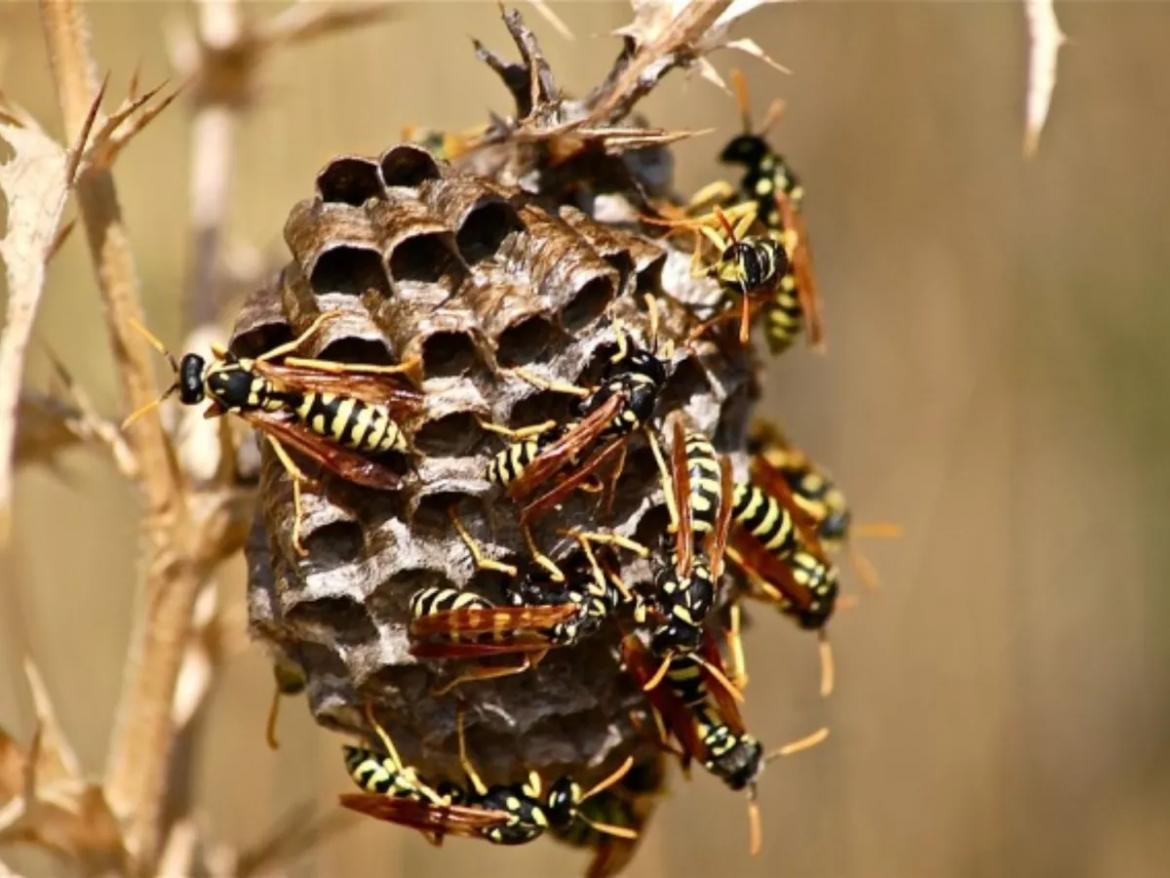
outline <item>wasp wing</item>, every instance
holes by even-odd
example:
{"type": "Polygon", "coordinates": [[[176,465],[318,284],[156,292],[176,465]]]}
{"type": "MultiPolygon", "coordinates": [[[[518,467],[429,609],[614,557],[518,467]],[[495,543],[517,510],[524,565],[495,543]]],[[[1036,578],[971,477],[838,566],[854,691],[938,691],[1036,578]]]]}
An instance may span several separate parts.
{"type": "Polygon", "coordinates": [[[736,735],[742,735],[745,731],[744,722],[736,699],[728,688],[730,683],[726,675],[721,653],[715,640],[709,630],[704,629],[703,636],[699,646],[699,654],[708,665],[702,668],[707,684],[707,688],[713,699],[720,716],[736,735]],[[715,669],[718,673],[711,673],[707,666],[715,669]]]}
{"type": "Polygon", "coordinates": [[[803,546],[820,560],[826,563],[826,558],[820,540],[817,521],[796,499],[784,474],[765,459],[761,453],[752,457],[749,467],[753,483],[782,504],[791,516],[803,546]]]}
{"type": "Polygon", "coordinates": [[[723,455],[720,461],[721,478],[720,505],[714,527],[708,541],[708,553],[709,567],[714,581],[722,574],[724,557],[732,520],[734,488],[732,478],[730,459],[723,455]]]}
{"type": "Polygon", "coordinates": [[[629,438],[628,434],[613,440],[596,453],[553,488],[525,506],[521,514],[521,521],[526,523],[561,502],[575,491],[587,478],[604,465],[622,448],[629,438]]]}
{"type": "Polygon", "coordinates": [[[437,637],[468,636],[487,634],[495,634],[522,641],[527,634],[539,638],[542,632],[578,613],[578,607],[571,603],[550,605],[483,608],[464,608],[433,613],[414,619],[410,626],[411,636],[420,638],[437,637]]]}
{"type": "Polygon", "coordinates": [[[426,833],[447,834],[465,837],[480,837],[483,831],[507,822],[510,815],[502,811],[454,805],[439,805],[407,798],[397,798],[374,794],[343,794],[339,797],[341,806],[370,817],[408,827],[426,833]]]}
{"type": "Polygon", "coordinates": [[[806,331],[810,342],[814,347],[821,348],[824,343],[824,335],[820,304],[812,262],[812,256],[806,226],[802,217],[786,194],[778,191],[775,199],[785,229],[792,229],[797,237],[796,246],[790,256],[790,264],[795,277],[797,293],[806,322],[806,331]]]}
{"type": "Polygon", "coordinates": [[[812,605],[812,596],[807,588],[798,583],[788,566],[769,552],[756,540],[743,530],[737,529],[732,533],[731,544],[735,550],[731,555],[733,561],[752,579],[758,580],[757,585],[761,585],[770,598],[780,598],[789,602],[798,610],[806,610],[812,605]]]}
{"type": "Polygon", "coordinates": [[[509,486],[508,493],[515,499],[523,499],[529,496],[540,486],[570,463],[574,457],[586,450],[601,434],[625,403],[626,395],[622,393],[615,393],[559,438],[541,450],[537,456],[509,486]]]}
{"type": "Polygon", "coordinates": [[[401,487],[402,477],[382,463],[333,443],[298,423],[287,419],[279,414],[257,410],[240,413],[242,417],[257,429],[284,445],[290,447],[343,479],[363,486],[380,490],[396,490],[401,487]]]}
{"type": "Polygon", "coordinates": [[[424,402],[424,394],[408,386],[397,374],[348,371],[334,371],[303,364],[310,361],[300,361],[295,364],[254,361],[254,370],[284,388],[306,392],[330,393],[359,399],[370,404],[384,406],[398,419],[403,419],[421,412],[424,402]]]}
{"type": "MultiPolygon", "coordinates": [[[[668,731],[677,738],[685,755],[704,763],[709,755],[707,749],[700,739],[695,718],[684,702],[668,687],[661,683],[645,693],[652,706],[662,718],[668,731]]],[[[627,670],[640,687],[644,687],[652,681],[656,675],[658,660],[644,648],[636,636],[630,635],[623,639],[621,646],[622,660],[627,670]]]]}
{"type": "Polygon", "coordinates": [[[673,437],[671,464],[671,478],[674,497],[674,502],[678,517],[676,536],[676,568],[678,575],[682,578],[688,577],[692,571],[694,540],[689,471],[685,445],[685,431],[680,417],[676,418],[673,427],[673,437]]]}

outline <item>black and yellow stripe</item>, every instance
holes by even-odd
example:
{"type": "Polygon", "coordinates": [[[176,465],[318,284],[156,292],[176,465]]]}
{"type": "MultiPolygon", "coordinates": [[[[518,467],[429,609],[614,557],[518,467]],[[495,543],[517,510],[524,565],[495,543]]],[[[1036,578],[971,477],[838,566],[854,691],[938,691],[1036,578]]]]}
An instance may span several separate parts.
{"type": "Polygon", "coordinates": [[[697,431],[687,431],[684,444],[690,489],[689,500],[692,518],[692,528],[697,537],[710,532],[716,523],[722,499],[721,471],[718,457],[710,440],[703,434],[697,431]]]}
{"type": "Polygon", "coordinates": [[[367,453],[404,452],[409,449],[404,435],[385,407],[331,392],[320,393],[310,392],[302,395],[297,405],[292,410],[297,419],[314,432],[345,447],[367,453]]]}
{"type": "Polygon", "coordinates": [[[736,523],[743,528],[769,552],[779,559],[786,559],[797,548],[797,535],[792,517],[786,508],[776,499],[750,482],[737,482],[734,488],[732,504],[732,514],[736,523]]]}
{"type": "Polygon", "coordinates": [[[797,584],[807,589],[810,596],[810,604],[806,607],[783,606],[782,611],[793,615],[802,628],[815,629],[823,627],[833,612],[838,591],[838,575],[835,567],[822,561],[809,552],[799,549],[786,561],[797,584]]]}

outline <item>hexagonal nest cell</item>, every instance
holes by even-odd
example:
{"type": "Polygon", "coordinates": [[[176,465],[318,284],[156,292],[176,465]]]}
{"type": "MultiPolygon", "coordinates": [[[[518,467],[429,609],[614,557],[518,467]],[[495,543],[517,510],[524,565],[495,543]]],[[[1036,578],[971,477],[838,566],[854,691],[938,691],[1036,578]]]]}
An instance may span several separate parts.
{"type": "MultiPolygon", "coordinates": [[[[688,339],[694,317],[680,303],[711,297],[711,282],[665,270],[669,260],[688,258],[631,228],[606,224],[555,196],[452,165],[415,144],[399,144],[377,157],[340,156],[316,177],[316,196],[293,207],[284,231],[293,259],[269,285],[253,294],[237,320],[232,347],[249,352],[300,333],[323,311],[340,315],[307,341],[302,356],[383,363],[418,359],[424,406],[404,427],[414,446],[398,490],[374,490],[320,471],[305,487],[301,532],[307,555],[293,548],[292,486],[283,468],[265,446],[260,513],[249,549],[251,631],[305,671],[309,706],[320,724],[369,737],[363,707],[370,705],[407,759],[428,777],[461,777],[455,746],[456,712],[462,709],[476,763],[488,780],[516,780],[528,772],[586,771],[627,754],[649,756],[656,746],[634,720],[645,709],[642,693],[619,667],[617,622],[575,646],[554,650],[528,672],[459,686],[443,697],[433,691],[465,667],[449,661],[418,661],[408,652],[409,597],[421,586],[457,587],[500,598],[499,575],[478,570],[447,513],[453,506],[490,558],[526,565],[531,557],[512,501],[484,478],[485,467],[505,441],[480,425],[490,423],[516,428],[570,415],[572,397],[537,384],[592,382],[624,335],[660,354],[672,378],[655,415],[656,424],[678,410],[692,428],[742,440],[755,381],[749,354],[742,347],[688,339]],[[656,296],[660,318],[653,332],[645,295],[656,296]]],[[[662,529],[664,501],[646,439],[636,433],[628,443],[627,470],[617,483],[612,515],[606,516],[595,493],[576,493],[534,527],[536,544],[560,563],[579,550],[564,529],[610,530],[630,537],[662,529]]],[[[650,565],[620,552],[623,578],[633,588],[649,581],[650,565]]],[[[719,446],[743,471],[742,445],[719,446]]]]}

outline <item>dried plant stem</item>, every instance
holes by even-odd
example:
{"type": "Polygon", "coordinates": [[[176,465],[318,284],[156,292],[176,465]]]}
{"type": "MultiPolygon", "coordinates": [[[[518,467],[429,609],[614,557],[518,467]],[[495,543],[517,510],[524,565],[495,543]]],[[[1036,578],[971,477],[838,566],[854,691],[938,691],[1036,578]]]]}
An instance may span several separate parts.
{"type": "MultiPolygon", "coordinates": [[[[185,292],[184,310],[185,330],[214,323],[217,317],[223,231],[227,212],[234,159],[234,147],[239,104],[216,100],[208,94],[198,105],[193,116],[191,131],[190,219],[192,235],[192,251],[185,292]]],[[[204,46],[221,51],[231,47],[241,37],[242,25],[238,0],[198,0],[199,39],[204,46]]]]}
{"type": "MultiPolygon", "coordinates": [[[[143,527],[147,538],[145,592],[127,662],[122,693],[107,766],[106,791],[112,806],[127,826],[127,840],[141,870],[149,872],[158,845],[160,805],[172,737],[171,704],[200,577],[191,557],[188,512],[180,480],[172,462],[167,438],[156,412],[139,419],[129,438],[139,465],[137,484],[144,500],[143,527]]],[[[125,400],[132,409],[149,403],[157,394],[149,347],[133,333],[132,321],[142,319],[137,272],[112,175],[107,167],[97,165],[84,170],[76,183],[78,203],[106,310],[107,325],[125,400]]],[[[72,0],[40,0],[41,17],[68,138],[77,137],[99,86],[83,10],[72,0]]]]}

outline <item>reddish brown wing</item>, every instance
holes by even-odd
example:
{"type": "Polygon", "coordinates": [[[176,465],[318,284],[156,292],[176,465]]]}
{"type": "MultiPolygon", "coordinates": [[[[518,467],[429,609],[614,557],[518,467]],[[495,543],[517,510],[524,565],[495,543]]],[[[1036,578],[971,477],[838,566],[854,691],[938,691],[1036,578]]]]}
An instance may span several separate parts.
{"type": "Polygon", "coordinates": [[[396,798],[374,794],[342,794],[339,801],[342,806],[374,818],[415,829],[427,833],[449,834],[464,837],[480,837],[482,831],[506,822],[510,818],[506,812],[493,810],[451,805],[444,806],[403,798],[396,798]]]}
{"type": "Polygon", "coordinates": [[[722,573],[724,556],[732,518],[734,488],[730,460],[725,455],[721,460],[721,502],[714,528],[708,541],[708,552],[709,566],[712,576],[717,579],[722,573]]]}
{"type": "Polygon", "coordinates": [[[550,605],[483,608],[466,608],[432,613],[413,620],[410,627],[411,634],[418,637],[499,633],[507,635],[517,635],[525,633],[537,633],[569,618],[578,612],[578,607],[572,603],[550,605]]]}
{"type": "Polygon", "coordinates": [[[781,503],[791,516],[803,546],[824,563],[826,560],[818,532],[818,523],[796,500],[786,479],[781,471],[777,469],[760,453],[751,458],[750,470],[753,483],[781,503]]]}
{"type": "Polygon", "coordinates": [[[810,343],[815,347],[823,347],[824,337],[819,295],[817,290],[806,226],[802,217],[785,194],[777,192],[776,201],[785,229],[795,230],[797,237],[797,245],[794,253],[790,254],[790,262],[795,276],[797,292],[806,322],[806,330],[810,343]]]}
{"type": "Polygon", "coordinates": [[[742,530],[737,529],[732,533],[731,542],[740,558],[736,563],[774,588],[797,608],[803,610],[811,606],[812,599],[808,590],[796,581],[787,565],[766,550],[758,541],[742,530]]]}
{"type": "Polygon", "coordinates": [[[476,642],[466,643],[430,641],[412,644],[410,648],[411,655],[418,658],[433,659],[456,659],[473,660],[501,656],[523,655],[547,652],[550,647],[549,641],[535,634],[526,639],[520,639],[504,642],[476,642]]]}
{"type": "MultiPolygon", "coordinates": [[[[677,738],[685,754],[701,762],[706,761],[708,753],[699,736],[694,716],[683,701],[676,696],[668,686],[660,684],[645,694],[649,701],[662,717],[667,729],[677,738]]],[[[631,635],[623,639],[621,647],[623,663],[634,680],[642,687],[652,680],[657,669],[658,661],[641,644],[635,636],[631,635]]]]}
{"type": "Polygon", "coordinates": [[[625,393],[616,393],[557,440],[541,450],[539,454],[509,486],[508,493],[515,499],[525,499],[553,476],[570,463],[573,457],[585,451],[599,436],[625,403],[625,393]]]}
{"type": "Polygon", "coordinates": [[[676,538],[676,570],[680,578],[689,577],[692,571],[694,538],[689,473],[685,447],[685,431],[681,418],[676,418],[673,426],[671,468],[671,478],[675,505],[678,515],[676,538]]]}
{"type": "Polygon", "coordinates": [[[722,680],[703,669],[708,690],[714,700],[720,717],[738,736],[744,734],[745,728],[742,716],[737,702],[727,690],[726,681],[727,677],[720,652],[717,643],[709,630],[704,629],[703,636],[698,650],[702,658],[722,674],[722,680]]]}
{"type": "Polygon", "coordinates": [[[242,417],[257,429],[312,460],[345,480],[364,486],[380,490],[397,490],[401,485],[402,477],[383,464],[332,443],[303,426],[280,415],[258,410],[240,413],[242,417]]]}
{"type": "Polygon", "coordinates": [[[528,522],[555,506],[569,496],[591,475],[607,463],[624,445],[630,437],[626,435],[614,439],[580,466],[554,487],[524,507],[521,516],[522,522],[528,522]]]}
{"type": "Polygon", "coordinates": [[[424,401],[423,394],[407,385],[400,376],[393,374],[350,372],[331,372],[306,366],[256,361],[253,365],[256,372],[286,388],[308,392],[329,392],[356,398],[371,404],[386,406],[392,414],[402,418],[408,417],[421,411],[424,401]]]}

